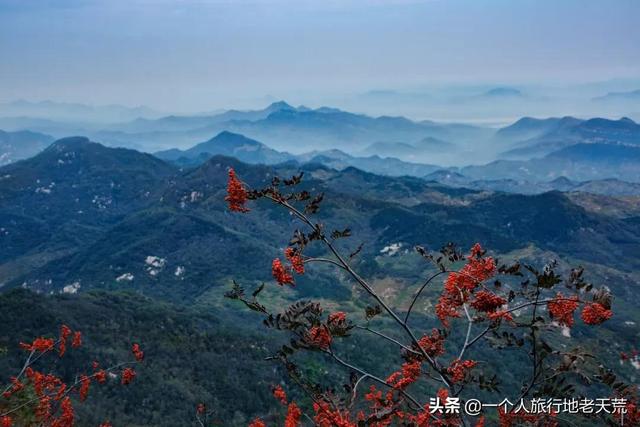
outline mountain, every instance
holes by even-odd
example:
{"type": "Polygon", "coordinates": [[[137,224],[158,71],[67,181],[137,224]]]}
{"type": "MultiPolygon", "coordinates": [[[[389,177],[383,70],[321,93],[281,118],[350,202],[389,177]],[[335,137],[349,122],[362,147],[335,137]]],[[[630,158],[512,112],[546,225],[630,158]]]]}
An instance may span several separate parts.
{"type": "Polygon", "coordinates": [[[430,137],[467,142],[485,138],[493,132],[487,129],[468,125],[442,124],[427,121],[415,122],[403,117],[391,117],[387,116],[373,117],[341,111],[335,112],[328,112],[288,110],[282,110],[271,114],[265,119],[252,122],[240,121],[229,123],[230,129],[259,140],[274,148],[296,147],[299,141],[305,141],[305,146],[320,149],[339,147],[346,150],[362,150],[375,141],[396,141],[410,144],[426,137],[430,137]]]}
{"type": "Polygon", "coordinates": [[[534,181],[523,179],[485,179],[475,180],[452,170],[439,170],[425,176],[424,180],[437,182],[452,187],[465,188],[483,191],[493,191],[523,194],[539,194],[551,191],[587,193],[591,194],[615,196],[640,196],[640,183],[627,182],[616,179],[605,179],[585,181],[573,181],[563,176],[554,179],[550,181],[534,181]]]}
{"type": "Polygon", "coordinates": [[[633,164],[640,162],[640,146],[621,145],[616,145],[601,143],[581,143],[566,147],[554,152],[547,156],[547,158],[561,159],[565,159],[569,161],[591,163],[595,167],[601,165],[606,168],[607,166],[614,167],[620,164],[630,163],[633,164]]]}
{"type": "Polygon", "coordinates": [[[614,179],[602,179],[604,180],[587,181],[579,184],[572,188],[572,191],[594,194],[598,194],[618,196],[640,196],[640,184],[636,183],[631,183],[614,179]]]}
{"type": "Polygon", "coordinates": [[[0,130],[0,166],[8,164],[24,158],[30,157],[41,151],[49,145],[54,140],[51,136],[35,132],[27,131],[7,132],[0,130]]]}
{"type": "Polygon", "coordinates": [[[82,137],[71,137],[57,141],[35,157],[17,162],[0,168],[0,219],[2,226],[0,250],[0,285],[24,269],[35,268],[69,254],[81,243],[86,244],[93,241],[106,232],[108,227],[121,220],[125,216],[142,208],[158,198],[166,181],[177,171],[174,167],[150,155],[126,149],[108,148],[82,137]]]}
{"type": "Polygon", "coordinates": [[[322,150],[339,147],[348,152],[360,151],[377,141],[396,141],[409,144],[427,137],[433,137],[455,142],[470,143],[490,137],[494,131],[490,129],[471,125],[435,123],[428,121],[413,121],[406,118],[385,116],[375,117],[352,113],[329,107],[310,108],[302,106],[294,107],[283,101],[270,104],[265,109],[245,111],[231,110],[218,114],[183,116],[169,116],[154,120],[141,119],[107,126],[90,132],[92,138],[113,145],[147,144],[155,151],[189,145],[195,140],[203,140],[223,131],[238,133],[262,142],[275,149],[301,154],[302,148],[322,150]]]}
{"type": "MultiPolygon", "coordinates": [[[[141,149],[152,152],[176,148],[183,149],[192,145],[194,141],[203,141],[223,131],[238,133],[262,142],[275,149],[299,154],[306,150],[325,150],[335,148],[354,154],[377,142],[396,142],[424,148],[417,157],[405,160],[435,162],[431,149],[453,148],[438,141],[446,141],[460,147],[475,147],[492,136],[495,130],[485,127],[452,123],[438,123],[431,121],[415,121],[396,116],[381,116],[375,117],[353,113],[330,107],[309,108],[304,106],[295,107],[283,101],[277,101],[262,109],[245,111],[231,110],[216,114],[174,115],[157,118],[144,116],[116,123],[95,122],[84,120],[67,121],[53,116],[40,117],[24,116],[0,117],[0,126],[10,130],[30,129],[60,137],[76,134],[86,135],[107,145],[141,149]]],[[[402,157],[401,153],[389,153],[396,157],[402,157]]]]}
{"type": "Polygon", "coordinates": [[[504,140],[508,142],[519,142],[542,136],[550,132],[575,126],[583,121],[566,115],[566,117],[556,118],[538,119],[530,117],[524,117],[510,125],[499,129],[496,133],[496,138],[500,140],[504,140]]]}
{"type": "MultiPolygon", "coordinates": [[[[230,111],[216,116],[167,117],[156,121],[144,121],[148,131],[136,134],[130,130],[104,130],[88,132],[97,140],[113,145],[132,147],[143,145],[154,148],[188,146],[194,140],[205,140],[224,131],[239,134],[259,142],[277,151],[303,155],[305,150],[326,151],[336,148],[351,155],[390,157],[413,163],[459,165],[463,162],[486,163],[496,159],[496,152],[501,153],[499,159],[525,160],[546,155],[571,145],[587,143],[638,145],[640,140],[640,125],[627,118],[616,120],[597,118],[583,120],[571,117],[540,119],[525,117],[511,125],[497,130],[461,124],[445,124],[428,121],[412,121],[402,117],[371,117],[329,108],[310,109],[305,107],[294,107],[279,101],[262,110],[243,112],[230,111]]],[[[261,161],[273,163],[278,161],[267,154],[261,161]]],[[[161,154],[169,157],[178,155],[177,150],[161,154]]],[[[598,179],[602,176],[594,176],[586,179],[598,179]]],[[[232,152],[220,152],[238,156],[232,152]]]]}
{"type": "Polygon", "coordinates": [[[354,167],[372,173],[391,176],[422,176],[440,168],[438,166],[427,164],[406,162],[396,158],[390,157],[382,157],[375,155],[364,157],[351,156],[338,150],[331,150],[329,151],[319,152],[308,160],[309,163],[319,163],[338,170],[342,170],[348,167],[354,167]]]}
{"type": "Polygon", "coordinates": [[[498,179],[510,179],[536,181],[548,181],[563,176],[573,180],[582,181],[608,179],[612,178],[630,182],[640,182],[640,146],[609,143],[579,143],[570,145],[548,154],[541,158],[536,158],[529,160],[499,160],[480,166],[470,166],[459,169],[461,173],[473,179],[493,180],[498,179]]]}
{"type": "Polygon", "coordinates": [[[363,155],[376,155],[384,157],[403,157],[403,158],[415,156],[418,150],[414,145],[402,142],[376,142],[365,148],[362,152],[363,155]]]}
{"type": "Polygon", "coordinates": [[[85,137],[67,137],[56,141],[43,151],[34,157],[2,167],[3,174],[10,175],[2,181],[2,189],[11,191],[2,193],[2,200],[9,200],[20,192],[31,191],[38,193],[38,188],[50,187],[52,191],[42,191],[39,193],[50,194],[56,190],[68,195],[90,188],[102,193],[110,192],[119,198],[123,197],[123,206],[139,197],[139,192],[147,191],[160,180],[175,171],[173,167],[149,154],[121,148],[108,148],[85,137]],[[137,189],[134,196],[128,192],[135,182],[137,189]]]}
{"type": "Polygon", "coordinates": [[[223,131],[211,139],[184,151],[176,149],[162,151],[155,153],[155,156],[165,160],[175,161],[183,158],[192,163],[199,163],[198,159],[202,159],[207,156],[222,155],[236,158],[244,162],[255,164],[275,164],[294,159],[292,155],[274,150],[259,142],[239,134],[223,131]]]}
{"type": "Polygon", "coordinates": [[[624,92],[610,92],[605,95],[598,97],[593,98],[592,100],[599,103],[634,102],[640,102],[640,89],[632,91],[624,92]]]}
{"type": "Polygon", "coordinates": [[[514,88],[506,87],[497,87],[489,90],[482,95],[483,97],[496,98],[519,98],[523,96],[523,93],[519,90],[514,88]]]}
{"type": "Polygon", "coordinates": [[[234,157],[246,163],[268,165],[289,162],[300,164],[311,163],[316,163],[340,170],[353,166],[369,172],[386,175],[395,176],[407,175],[420,176],[438,169],[436,166],[427,164],[406,162],[392,157],[383,157],[376,155],[360,157],[350,155],[340,150],[334,150],[316,151],[295,155],[271,149],[262,143],[239,134],[223,131],[215,137],[205,142],[186,150],[171,149],[154,153],[157,157],[166,160],[183,167],[191,167],[199,165],[209,160],[212,156],[219,155],[234,157]]]}
{"type": "Polygon", "coordinates": [[[575,127],[573,131],[586,140],[581,142],[611,143],[636,145],[640,145],[640,125],[626,117],[616,120],[612,120],[600,118],[595,118],[587,120],[575,127]]]}
{"type": "Polygon", "coordinates": [[[587,120],[580,120],[567,117],[560,119],[550,119],[539,121],[532,119],[522,120],[511,126],[497,132],[497,137],[511,140],[510,148],[503,153],[504,158],[524,158],[539,157],[574,144],[589,144],[593,143],[614,145],[618,144],[640,146],[640,125],[628,118],[622,118],[618,120],[612,120],[601,118],[595,118],[587,120]]]}
{"type": "MultiPolygon", "coordinates": [[[[252,121],[264,119],[273,113],[283,110],[288,111],[297,109],[283,101],[279,101],[271,104],[264,109],[243,111],[239,110],[229,110],[216,114],[212,114],[185,116],[178,116],[174,115],[162,117],[155,119],[148,119],[140,118],[128,123],[123,123],[111,126],[111,130],[129,133],[170,132],[191,131],[197,129],[210,127],[219,124],[234,120],[243,120],[252,121]]],[[[304,107],[298,107],[304,110],[304,107]]]]}
{"type": "Polygon", "coordinates": [[[450,142],[446,141],[433,137],[426,137],[413,144],[419,149],[426,151],[436,152],[441,151],[449,151],[455,149],[456,145],[450,142]]]}
{"type": "MultiPolygon", "coordinates": [[[[567,118],[541,120],[526,118],[503,130],[500,138],[509,138],[536,133],[546,136],[556,133],[566,134],[569,128],[577,140],[586,142],[569,145],[551,152],[543,157],[529,160],[500,160],[477,166],[467,166],[456,170],[462,175],[451,181],[441,180],[441,182],[453,185],[462,185],[462,176],[466,177],[464,185],[475,188],[531,194],[555,189],[568,192],[569,187],[550,185],[549,182],[557,178],[566,177],[578,182],[611,179],[636,183],[639,164],[637,147],[631,143],[635,141],[638,124],[628,119],[615,120],[595,119],[583,121],[567,118]]],[[[394,176],[408,175],[422,177],[442,169],[436,165],[402,160],[390,155],[393,151],[405,154],[404,159],[410,159],[420,153],[420,149],[405,143],[375,143],[364,152],[377,151],[383,155],[354,156],[337,149],[316,151],[295,155],[269,148],[265,144],[242,135],[224,131],[205,142],[186,150],[175,149],[158,152],[156,156],[182,166],[197,166],[216,154],[235,157],[250,164],[275,164],[292,161],[300,164],[317,163],[339,170],[354,167],[373,173],[394,176]]],[[[448,146],[446,141],[428,137],[415,144],[440,145],[448,146]]],[[[436,160],[438,154],[447,150],[433,148],[428,150],[436,160]]],[[[617,189],[610,185],[601,188],[611,188],[612,194],[629,191],[623,188],[617,189]]],[[[471,154],[455,150],[451,152],[464,157],[471,154]]],[[[440,177],[427,177],[439,181],[440,177]]]]}
{"type": "MultiPolygon", "coordinates": [[[[310,111],[307,107],[301,106],[297,107],[297,108],[290,105],[286,102],[281,100],[281,101],[274,102],[265,108],[260,110],[238,111],[240,110],[230,110],[217,116],[216,119],[220,121],[239,120],[245,120],[254,121],[264,119],[273,113],[284,111],[310,111]]],[[[315,111],[322,113],[325,112],[331,112],[338,111],[325,108],[321,108],[315,111]]]]}
{"type": "Polygon", "coordinates": [[[401,142],[377,142],[366,147],[361,153],[364,155],[377,155],[383,157],[392,157],[407,161],[419,161],[422,159],[430,158],[432,162],[437,159],[441,159],[443,153],[449,153],[453,151],[457,148],[455,144],[436,138],[428,136],[417,141],[409,143],[401,142]]]}
{"type": "Polygon", "coordinates": [[[538,182],[523,180],[508,179],[494,180],[479,180],[457,184],[464,187],[480,190],[496,191],[520,194],[539,194],[551,191],[587,193],[591,194],[613,196],[640,196],[640,184],[627,182],[615,179],[607,179],[578,182],[571,181],[564,177],[560,177],[548,182],[538,182]]]}
{"type": "Polygon", "coordinates": [[[424,176],[424,179],[428,181],[432,181],[447,185],[454,186],[470,187],[471,180],[467,177],[461,174],[451,170],[440,169],[424,176]]]}
{"type": "Polygon", "coordinates": [[[56,102],[48,100],[37,102],[22,100],[12,102],[0,104],[0,116],[9,117],[19,117],[40,118],[63,121],[109,123],[118,122],[143,117],[151,118],[159,116],[159,113],[145,106],[129,107],[118,105],[110,105],[94,106],[77,103],[70,103],[56,102]]]}

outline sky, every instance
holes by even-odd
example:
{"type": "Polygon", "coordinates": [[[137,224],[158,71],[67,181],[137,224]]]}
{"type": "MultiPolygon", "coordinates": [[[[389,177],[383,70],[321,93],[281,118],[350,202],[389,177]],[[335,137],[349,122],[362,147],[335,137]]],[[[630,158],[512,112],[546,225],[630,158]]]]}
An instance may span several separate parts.
{"type": "Polygon", "coordinates": [[[411,90],[437,85],[495,83],[504,84],[560,85],[640,77],[640,1],[632,0],[367,0],[267,0],[261,1],[239,0],[106,0],[0,0],[0,101],[27,99],[103,104],[146,105],[165,111],[207,111],[231,107],[247,107],[282,98],[300,103],[321,102],[341,95],[362,93],[373,90],[411,90]]]}

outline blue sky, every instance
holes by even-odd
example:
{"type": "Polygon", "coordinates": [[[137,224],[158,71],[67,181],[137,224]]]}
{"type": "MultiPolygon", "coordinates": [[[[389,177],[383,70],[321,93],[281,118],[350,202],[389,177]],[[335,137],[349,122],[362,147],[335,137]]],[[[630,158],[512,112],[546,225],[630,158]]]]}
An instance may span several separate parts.
{"type": "Polygon", "coordinates": [[[86,0],[0,0],[0,100],[25,99],[47,99],[98,104],[119,103],[130,105],[144,104],[164,110],[208,110],[230,106],[244,106],[274,97],[306,101],[330,95],[356,93],[377,89],[409,90],[430,85],[493,82],[499,83],[560,84],[640,77],[640,0],[595,1],[591,0],[437,0],[427,1],[393,0],[250,1],[86,0]]]}

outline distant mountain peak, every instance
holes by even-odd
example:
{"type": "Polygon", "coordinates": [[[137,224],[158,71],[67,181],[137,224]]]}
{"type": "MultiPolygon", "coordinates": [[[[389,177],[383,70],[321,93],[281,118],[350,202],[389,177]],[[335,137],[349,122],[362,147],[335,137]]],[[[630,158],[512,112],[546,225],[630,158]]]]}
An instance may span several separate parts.
{"type": "Polygon", "coordinates": [[[484,96],[497,97],[520,97],[524,94],[519,90],[514,88],[506,87],[496,87],[485,92],[484,96]]]}
{"type": "Polygon", "coordinates": [[[181,153],[190,156],[198,155],[204,153],[230,155],[238,154],[233,151],[244,147],[254,147],[254,149],[267,148],[265,145],[260,142],[240,134],[228,131],[222,131],[212,138],[195,146],[181,153]]]}
{"type": "Polygon", "coordinates": [[[225,130],[208,140],[198,144],[184,151],[176,149],[167,150],[155,153],[156,156],[164,160],[177,161],[182,165],[192,165],[200,163],[213,156],[221,155],[224,156],[234,157],[244,162],[254,164],[274,164],[281,163],[294,159],[291,155],[285,152],[279,152],[268,147],[262,143],[238,133],[231,132],[225,130]]]}
{"type": "Polygon", "coordinates": [[[283,100],[282,100],[271,103],[266,109],[270,111],[291,110],[295,110],[295,107],[292,106],[283,100]]]}
{"type": "Polygon", "coordinates": [[[551,181],[549,181],[550,184],[559,185],[575,185],[575,183],[571,180],[565,176],[564,175],[556,178],[551,181]]]}
{"type": "Polygon", "coordinates": [[[232,139],[243,140],[255,142],[257,143],[258,141],[253,140],[241,134],[232,132],[230,131],[226,130],[222,131],[208,141],[214,141],[223,139],[227,140],[232,139]]]}

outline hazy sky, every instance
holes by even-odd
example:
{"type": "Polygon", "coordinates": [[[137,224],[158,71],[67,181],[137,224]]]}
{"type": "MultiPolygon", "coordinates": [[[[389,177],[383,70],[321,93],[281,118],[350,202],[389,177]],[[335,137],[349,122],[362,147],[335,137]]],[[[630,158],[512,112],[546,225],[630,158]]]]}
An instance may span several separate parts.
{"type": "Polygon", "coordinates": [[[640,76],[640,0],[532,0],[442,0],[422,1],[400,0],[281,0],[174,1],[164,0],[0,0],[0,102],[20,98],[94,103],[144,104],[168,111],[207,110],[232,106],[244,106],[272,97],[302,102],[322,95],[356,93],[374,89],[408,89],[425,85],[458,82],[540,83],[581,82],[640,76]]]}

